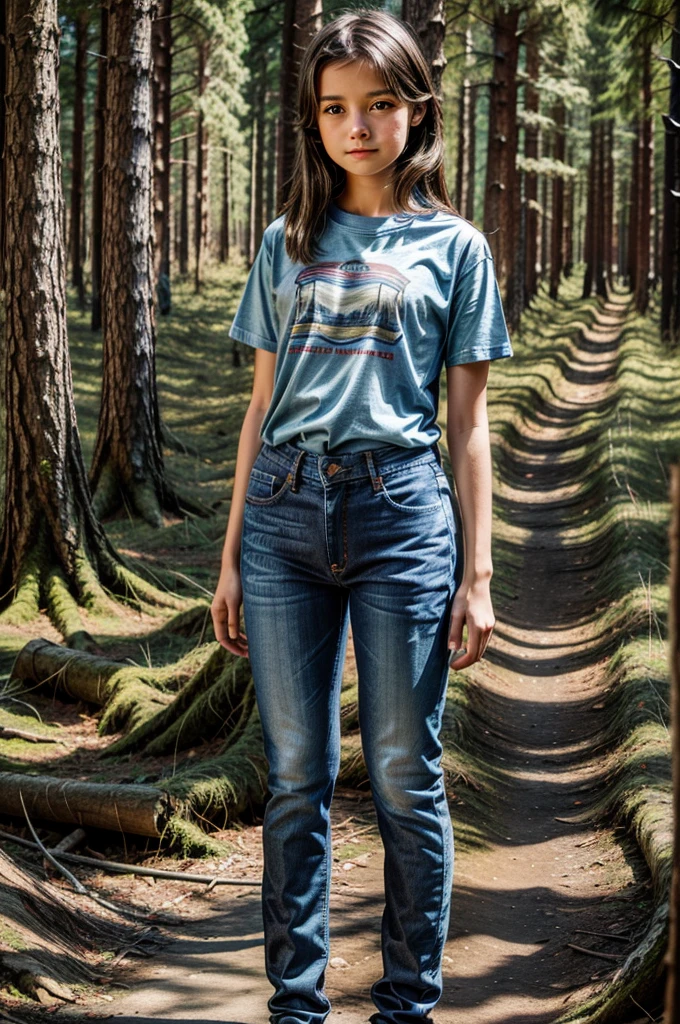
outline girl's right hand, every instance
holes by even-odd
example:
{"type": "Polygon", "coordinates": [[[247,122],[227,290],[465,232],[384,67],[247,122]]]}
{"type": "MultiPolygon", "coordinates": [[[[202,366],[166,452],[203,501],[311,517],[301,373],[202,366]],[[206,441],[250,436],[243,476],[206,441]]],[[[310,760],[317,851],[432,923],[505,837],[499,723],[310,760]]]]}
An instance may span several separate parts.
{"type": "Polygon", "coordinates": [[[239,656],[248,657],[248,643],[246,635],[240,631],[240,609],[242,602],[242,592],[240,572],[236,567],[221,572],[211,606],[211,613],[216,639],[225,649],[239,656]]]}

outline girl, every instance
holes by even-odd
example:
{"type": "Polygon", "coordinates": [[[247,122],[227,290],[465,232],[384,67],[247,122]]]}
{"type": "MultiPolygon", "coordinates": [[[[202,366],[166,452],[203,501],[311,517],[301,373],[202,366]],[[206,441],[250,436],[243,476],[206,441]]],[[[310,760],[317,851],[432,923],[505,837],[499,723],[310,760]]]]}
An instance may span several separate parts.
{"type": "Polygon", "coordinates": [[[446,193],[441,112],[417,38],[409,26],[381,10],[360,9],[338,15],[315,36],[300,62],[297,159],[285,211],[266,228],[229,335],[256,348],[252,396],[240,435],[230,515],[212,614],[217,638],[230,652],[250,658],[269,766],[269,792],[263,827],[263,906],[266,970],[275,991],[269,1002],[270,1024],[321,1024],[331,1010],[323,985],[329,952],[330,808],[340,751],[339,698],[350,616],[359,678],[359,714],[363,749],[385,853],[385,907],[382,924],[383,975],[371,988],[375,1024],[404,1024],[425,1019],[442,995],[442,949],[447,936],[453,865],[453,838],[443,780],[439,735],[448,679],[448,649],[460,647],[465,623],[468,647],[455,666],[465,668],[482,657],[495,623],[490,595],[492,484],[486,393],[489,360],[512,355],[488,244],[482,234],[457,214],[446,193]],[[439,379],[446,364],[447,439],[460,506],[458,511],[438,454],[439,379]]]}

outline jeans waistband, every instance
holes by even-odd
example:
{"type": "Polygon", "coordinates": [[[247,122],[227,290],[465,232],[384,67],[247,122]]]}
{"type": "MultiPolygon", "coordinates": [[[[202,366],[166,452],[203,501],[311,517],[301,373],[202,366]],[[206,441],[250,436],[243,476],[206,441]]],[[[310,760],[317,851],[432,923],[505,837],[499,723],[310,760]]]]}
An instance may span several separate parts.
{"type": "Polygon", "coordinates": [[[382,474],[405,465],[414,466],[421,463],[436,461],[441,467],[441,454],[437,441],[431,445],[406,448],[402,446],[389,444],[366,450],[335,455],[331,454],[320,455],[286,442],[273,446],[263,441],[262,452],[271,460],[278,463],[291,477],[291,490],[297,491],[301,479],[322,479],[326,482],[345,482],[370,476],[375,491],[380,490],[382,474]]]}

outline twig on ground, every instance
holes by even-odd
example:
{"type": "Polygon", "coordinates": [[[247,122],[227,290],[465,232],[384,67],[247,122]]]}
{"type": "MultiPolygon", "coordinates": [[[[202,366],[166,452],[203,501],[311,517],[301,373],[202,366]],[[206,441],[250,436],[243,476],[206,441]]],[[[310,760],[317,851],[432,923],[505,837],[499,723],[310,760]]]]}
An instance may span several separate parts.
{"type": "Polygon", "coordinates": [[[609,960],[621,960],[621,954],[613,954],[601,952],[590,949],[571,943],[566,943],[567,946],[582,953],[609,960]]]}
{"type": "MultiPolygon", "coordinates": [[[[85,864],[115,873],[140,875],[203,884],[246,886],[260,886],[261,882],[257,880],[224,879],[211,875],[196,875],[183,872],[152,868],[99,859],[70,853],[60,853],[61,858],[69,862],[85,864]]],[[[39,839],[36,844],[8,833],[0,831],[0,837],[24,846],[37,847],[43,851],[50,861],[56,863],[39,839]]],[[[57,864],[57,868],[63,872],[67,870],[57,864]]],[[[29,824],[34,835],[36,835],[32,828],[29,824]]]]}

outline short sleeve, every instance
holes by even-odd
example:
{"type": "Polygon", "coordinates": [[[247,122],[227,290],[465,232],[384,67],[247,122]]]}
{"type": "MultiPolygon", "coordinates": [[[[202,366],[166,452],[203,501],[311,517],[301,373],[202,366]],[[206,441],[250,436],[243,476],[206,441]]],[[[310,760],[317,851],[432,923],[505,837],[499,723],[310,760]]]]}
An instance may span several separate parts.
{"type": "Polygon", "coordinates": [[[499,289],[495,274],[494,262],[485,237],[481,236],[472,258],[476,261],[468,268],[466,260],[461,266],[454,286],[444,362],[447,367],[460,364],[512,356],[513,351],[506,323],[499,289]]]}
{"type": "Polygon", "coordinates": [[[267,231],[265,231],[259,250],[250,270],[241,299],[229,331],[229,337],[255,347],[276,353],[278,335],[276,310],[272,282],[272,256],[267,231]]]}

